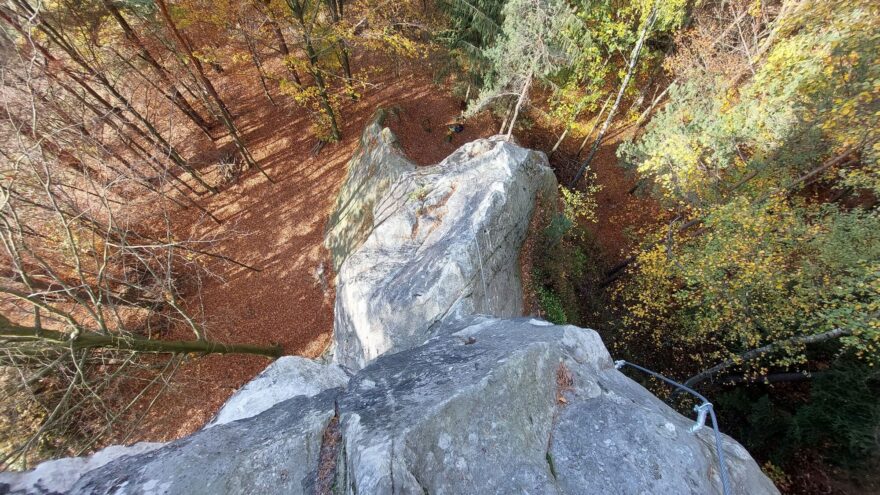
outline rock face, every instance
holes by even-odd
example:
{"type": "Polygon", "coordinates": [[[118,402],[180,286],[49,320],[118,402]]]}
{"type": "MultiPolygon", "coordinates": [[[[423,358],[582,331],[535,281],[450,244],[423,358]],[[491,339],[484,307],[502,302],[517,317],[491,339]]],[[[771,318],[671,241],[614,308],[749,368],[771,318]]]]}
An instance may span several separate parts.
{"type": "MultiPolygon", "coordinates": [[[[147,453],[121,458],[83,475],[70,491],[83,494],[142,493],[202,494],[227,493],[312,493],[318,486],[328,489],[322,493],[369,494],[400,493],[523,493],[590,494],[594,493],[721,494],[712,431],[689,432],[692,423],[615,369],[597,333],[572,326],[554,326],[537,319],[498,319],[476,316],[442,324],[437,337],[416,348],[380,357],[355,375],[345,388],[330,388],[312,397],[302,396],[283,401],[259,415],[210,428],[147,453]]],[[[775,493],[775,489],[742,447],[725,436],[723,446],[736,494],[775,493]]]]}
{"type": "MultiPolygon", "coordinates": [[[[440,329],[443,336],[415,349],[381,357],[355,377],[339,401],[341,432],[346,454],[337,473],[337,485],[346,493],[653,493],[718,493],[721,487],[714,467],[714,444],[707,431],[694,436],[687,430],[693,424],[616,370],[597,333],[571,326],[549,326],[545,321],[530,319],[502,320],[475,316],[440,329]]],[[[732,465],[737,493],[771,493],[775,490],[743,448],[726,437],[723,449],[732,465]]]]}
{"type": "Polygon", "coordinates": [[[334,415],[334,401],[339,389],[331,389],[311,398],[302,396],[287,400],[256,416],[202,430],[191,436],[144,454],[125,457],[88,472],[77,481],[70,492],[80,494],[244,494],[275,494],[308,493],[309,486],[302,483],[315,478],[324,429],[334,415]]]}
{"type": "Polygon", "coordinates": [[[386,113],[380,110],[371,123],[363,132],[359,146],[349,164],[346,178],[337,198],[334,209],[329,218],[325,240],[325,244],[331,254],[334,270],[338,271],[344,260],[363,243],[375,224],[374,213],[376,205],[387,193],[397,178],[416,169],[416,165],[407,159],[400,148],[396,136],[388,129],[383,129],[382,124],[386,113]]]}
{"type": "Polygon", "coordinates": [[[141,442],[130,446],[110,446],[90,456],[75,458],[64,458],[41,463],[33,470],[20,473],[0,473],[0,493],[55,494],[69,493],[81,474],[100,468],[113,460],[143,453],[162,447],[162,443],[141,442]]]}
{"type": "Polygon", "coordinates": [[[436,166],[416,168],[400,156],[392,135],[375,123],[366,129],[360,148],[349,166],[349,172],[329,227],[326,244],[337,261],[337,290],[334,327],[335,360],[348,368],[359,369],[381,354],[412,348],[431,336],[431,326],[443,320],[476,313],[515,317],[522,314],[522,293],[517,260],[537,196],[555,197],[556,181],[543,153],[528,150],[498,138],[479,140],[464,145],[436,166]],[[353,200],[364,191],[371,191],[359,201],[353,200]]]}
{"type": "Polygon", "coordinates": [[[327,389],[344,386],[350,377],[337,365],[322,365],[312,360],[296,356],[283,356],[271,364],[259,375],[244,386],[229,399],[206,428],[254,416],[287,399],[299,396],[311,397],[327,389]]]}
{"type": "MultiPolygon", "coordinates": [[[[532,493],[537,494],[722,494],[719,467],[712,430],[689,431],[693,423],[617,370],[595,331],[528,318],[480,316],[479,311],[513,316],[521,308],[516,256],[536,196],[555,187],[540,155],[494,139],[467,144],[438,166],[414,170],[393,146],[393,137],[376,124],[367,130],[335,216],[327,241],[338,261],[336,362],[358,370],[350,376],[339,366],[290,357],[278,361],[229,400],[210,426],[186,438],[143,452],[126,450],[107,453],[99,463],[73,463],[60,481],[58,469],[0,475],[0,493],[151,494],[280,493],[386,494],[532,493]],[[389,152],[398,165],[381,162],[389,152]],[[360,200],[370,209],[352,207],[360,200]]],[[[734,494],[778,494],[743,447],[724,435],[721,442],[734,494]]]]}

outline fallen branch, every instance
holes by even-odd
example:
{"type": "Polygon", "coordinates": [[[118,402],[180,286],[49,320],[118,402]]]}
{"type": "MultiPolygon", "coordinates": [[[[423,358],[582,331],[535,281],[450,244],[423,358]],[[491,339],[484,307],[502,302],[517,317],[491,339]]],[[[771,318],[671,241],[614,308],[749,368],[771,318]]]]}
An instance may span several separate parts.
{"type": "Polygon", "coordinates": [[[18,342],[28,341],[37,342],[44,342],[50,345],[57,345],[76,350],[83,349],[103,348],[119,350],[126,350],[144,353],[156,353],[179,354],[191,353],[204,354],[254,354],[276,358],[281,356],[282,350],[278,344],[272,347],[243,344],[227,344],[219,342],[203,340],[181,341],[169,341],[148,339],[132,336],[106,335],[95,332],[82,330],[72,333],[18,326],[3,318],[0,322],[0,338],[14,338],[18,342]]]}

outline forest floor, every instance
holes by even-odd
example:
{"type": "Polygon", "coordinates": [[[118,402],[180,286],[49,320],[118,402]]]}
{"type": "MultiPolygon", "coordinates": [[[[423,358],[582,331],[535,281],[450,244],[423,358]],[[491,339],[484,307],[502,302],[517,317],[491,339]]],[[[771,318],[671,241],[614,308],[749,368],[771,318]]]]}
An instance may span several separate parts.
{"type": "MultiPolygon", "coordinates": [[[[187,232],[175,232],[179,238],[210,236],[217,238],[209,250],[261,270],[253,271],[220,260],[208,259],[205,267],[214,275],[201,278],[201,298],[187,301],[193,312],[205,315],[207,336],[218,341],[270,345],[279,343],[285,354],[317,357],[329,346],[333,322],[334,290],[326,251],[322,245],[326,221],[361,133],[378,107],[395,110],[388,121],[411,160],[422,165],[437,163],[463,143],[493,134],[496,123],[486,115],[468,122],[463,132],[446,142],[446,125],[460,114],[462,102],[432,81],[430,61],[417,61],[394,70],[388,65],[356,60],[371,70],[370,85],[356,101],[344,97],[338,107],[343,140],[325,145],[315,157],[311,151],[316,142],[307,113],[287,96],[272,92],[277,107],[268,102],[260,88],[255,70],[249,63],[228,67],[215,84],[228,102],[250,151],[275,183],[271,183],[256,170],[249,170],[218,194],[201,199],[200,204],[224,221],[221,226],[201,217],[195,207],[175,214],[190,215],[187,232]]],[[[135,430],[113,440],[140,441],[167,441],[191,433],[207,422],[231,394],[267,366],[266,358],[244,355],[213,355],[185,361],[160,399],[160,407],[153,407],[135,430]]],[[[206,174],[221,155],[231,150],[231,143],[213,143],[204,135],[193,132],[178,139],[188,156],[197,156],[193,163],[206,174]]],[[[133,408],[132,417],[139,417],[149,402],[146,398],[133,408]]],[[[177,337],[190,337],[183,329],[177,337]]]]}

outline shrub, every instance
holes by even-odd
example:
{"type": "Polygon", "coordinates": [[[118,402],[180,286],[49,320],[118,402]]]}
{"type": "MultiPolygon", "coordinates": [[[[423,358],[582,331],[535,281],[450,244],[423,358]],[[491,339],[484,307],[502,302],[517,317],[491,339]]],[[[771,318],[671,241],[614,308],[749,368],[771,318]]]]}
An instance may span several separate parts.
{"type": "Polygon", "coordinates": [[[568,320],[564,309],[562,301],[559,296],[550,289],[543,286],[539,286],[536,291],[538,296],[539,303],[546,319],[555,324],[567,324],[568,320]]]}

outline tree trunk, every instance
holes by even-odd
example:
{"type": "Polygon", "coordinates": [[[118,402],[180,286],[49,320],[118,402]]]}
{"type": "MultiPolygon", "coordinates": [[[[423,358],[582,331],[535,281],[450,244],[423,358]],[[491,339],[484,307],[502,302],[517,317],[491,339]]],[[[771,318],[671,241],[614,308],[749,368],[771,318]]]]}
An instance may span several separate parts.
{"type": "MultiPolygon", "coordinates": [[[[188,165],[178,152],[158,131],[149,120],[134,108],[130,101],[121,94],[105,75],[89,64],[80,54],[74,46],[70,45],[56,29],[24,0],[16,0],[17,4],[31,17],[39,18],[38,29],[46,35],[48,39],[70,56],[72,60],[94,78],[130,113],[145,126],[153,138],[173,162],[188,173],[205,188],[216,193],[217,189],[205,182],[197,171],[188,165]]],[[[59,63],[59,61],[50,55],[46,49],[33,42],[48,59],[59,63]]],[[[0,12],[0,16],[12,24],[21,32],[26,35],[23,30],[4,14],[0,12]]],[[[84,82],[70,71],[65,69],[65,73],[86,87],[84,82]]],[[[97,95],[90,92],[94,97],[97,95]]]]}
{"type": "Polygon", "coordinates": [[[59,163],[80,173],[88,172],[93,175],[101,178],[103,174],[84,163],[71,153],[71,151],[57,142],[50,136],[45,134],[30,122],[26,122],[3,107],[0,111],[0,115],[3,119],[7,120],[16,131],[28,135],[33,140],[36,145],[46,149],[50,153],[55,156],[59,163]]]}
{"type": "Polygon", "coordinates": [[[637,132],[641,127],[647,120],[648,116],[652,113],[654,109],[664,98],[673,84],[677,83],[677,79],[671,82],[661,93],[654,98],[649,106],[642,112],[637,120],[635,126],[637,132]]]}
{"type": "MultiPolygon", "coordinates": [[[[95,142],[111,156],[116,159],[132,173],[130,177],[108,164],[103,165],[116,174],[132,179],[135,183],[183,208],[187,205],[165,193],[155,186],[130,163],[112,148],[106,149],[103,144],[96,140],[82,123],[76,121],[56,103],[51,101],[45,96],[35,92],[37,98],[57,113],[61,120],[76,128],[82,134],[95,142]]],[[[222,221],[211,212],[188,196],[178,185],[178,182],[193,192],[191,186],[173,174],[169,174],[173,180],[172,185],[190,205],[194,206],[220,225],[222,221]]],[[[135,140],[124,140],[132,153],[141,157],[156,173],[163,173],[162,168],[155,165],[151,156],[135,140]]],[[[60,81],[56,80],[66,92],[73,95],[96,115],[100,117],[105,117],[101,112],[69,87],[60,81]]],[[[113,119],[108,122],[120,136],[123,136],[122,131],[113,119]]],[[[22,81],[20,77],[15,77],[22,81]]]]}
{"type": "Polygon", "coordinates": [[[6,318],[0,317],[0,337],[20,340],[40,341],[75,349],[84,349],[101,348],[149,353],[179,354],[184,353],[213,354],[253,354],[276,358],[280,357],[282,353],[280,346],[262,346],[243,344],[227,344],[208,340],[174,341],[153,340],[129,335],[106,335],[95,332],[80,330],[77,335],[61,332],[11,324],[6,318]]]}
{"type": "Polygon", "coordinates": [[[309,68],[312,75],[319,90],[320,104],[330,122],[331,132],[332,138],[337,141],[342,137],[336,120],[335,113],[330,103],[324,80],[318,62],[318,56],[309,34],[311,30],[307,27],[304,15],[304,7],[300,0],[287,0],[288,6],[300,25],[301,33],[309,62],[309,68]]]}
{"type": "MultiPolygon", "coordinates": [[[[89,95],[97,96],[99,102],[109,110],[109,114],[102,111],[79,94],[72,88],[59,79],[50,75],[63,88],[100,118],[105,120],[117,133],[132,153],[141,157],[148,166],[155,172],[160,174],[164,173],[164,167],[137,141],[129,137],[127,139],[121,127],[111,118],[107,115],[115,115],[120,118],[124,126],[132,130],[151,144],[156,145],[145,132],[127,119],[123,118],[112,111],[112,105],[98,95],[82,79],[74,78],[83,87],[91,91],[89,95]]],[[[175,181],[194,194],[200,193],[189,184],[173,173],[167,174],[175,181]]],[[[130,168],[133,173],[137,174],[134,169],[130,168]]]]}
{"type": "Polygon", "coordinates": [[[573,123],[577,118],[581,112],[583,106],[582,102],[578,104],[573,115],[566,124],[565,128],[548,154],[548,156],[552,156],[558,149],[571,129],[573,123]]]}
{"type": "MultiPolygon", "coordinates": [[[[58,117],[64,123],[75,128],[80,133],[94,142],[108,155],[116,160],[133,173],[136,173],[132,164],[111,147],[107,147],[104,143],[94,137],[82,122],[74,118],[58,104],[58,102],[48,98],[47,96],[35,90],[33,94],[48,108],[52,110],[58,117]]],[[[106,163],[106,167],[113,172],[121,176],[124,175],[114,167],[106,163]]],[[[19,76],[12,74],[21,84],[26,84],[25,80],[19,76]]]]}
{"type": "Polygon", "coordinates": [[[579,159],[581,154],[587,143],[589,139],[595,131],[599,124],[600,120],[606,109],[611,100],[611,94],[606,99],[598,114],[596,116],[596,120],[593,126],[589,132],[584,138],[578,150],[576,155],[576,159],[579,159]]]}
{"type": "MultiPolygon", "coordinates": [[[[356,98],[352,85],[352,75],[348,51],[344,41],[340,38],[337,42],[339,60],[343,70],[347,88],[353,99],[356,98]]],[[[342,16],[343,0],[326,0],[326,2],[331,19],[334,26],[337,26],[342,16]]]]}
{"type": "Polygon", "coordinates": [[[587,158],[582,164],[574,178],[569,184],[569,188],[575,188],[586,169],[594,158],[614,117],[619,106],[637,65],[642,47],[657,18],[658,12],[658,5],[655,3],[647,19],[637,42],[631,54],[627,72],[622,82],[615,100],[604,122],[587,158]]]}
{"type": "Polygon", "coordinates": [[[298,87],[302,87],[302,82],[298,73],[289,60],[291,53],[287,44],[280,26],[275,18],[270,6],[271,0],[260,0],[265,10],[267,20],[266,24],[274,36],[278,45],[278,48],[284,59],[284,65],[293,77],[295,82],[298,87]]]}
{"type": "Polygon", "coordinates": [[[837,328],[832,330],[818,334],[792,337],[784,340],[775,342],[740,354],[735,358],[724,361],[691,377],[684,382],[684,385],[692,388],[699,383],[712,377],[722,371],[730,367],[743,362],[755,359],[784,347],[796,345],[797,346],[823,342],[835,339],[853,334],[851,330],[841,328],[837,328]]]}
{"type": "Polygon", "coordinates": [[[509,140],[512,134],[519,112],[527,97],[532,80],[533,74],[531,70],[526,77],[526,79],[514,109],[509,125],[508,130],[505,136],[505,140],[509,140]]]}
{"type": "Polygon", "coordinates": [[[195,73],[205,89],[220,111],[220,118],[226,126],[234,143],[248,166],[258,169],[266,177],[269,182],[274,183],[273,179],[255,161],[241,138],[235,125],[231,114],[211,82],[205,74],[200,61],[194,56],[190,43],[177,28],[170,15],[165,0],[156,0],[156,4],[171,33],[178,43],[189,61],[195,69],[195,73]]]}
{"type": "Polygon", "coordinates": [[[149,65],[164,87],[160,88],[159,84],[154,84],[170,102],[180,109],[186,115],[209,137],[213,139],[210,133],[211,125],[195,110],[189,102],[180,92],[169,76],[167,72],[149,52],[146,47],[113,3],[109,0],[100,0],[117,22],[127,38],[139,52],[139,56],[149,65]]]}
{"type": "MultiPolygon", "coordinates": [[[[133,131],[151,145],[155,147],[160,147],[160,143],[128,119],[123,117],[120,110],[95,91],[87,81],[68,68],[61,66],[61,71],[84,89],[86,93],[106,109],[103,113],[84,97],[65,84],[61,78],[48,66],[45,71],[48,77],[54,80],[71,95],[77,99],[92,111],[95,115],[109,123],[122,135],[115,123],[110,116],[116,116],[125,126],[133,131]]],[[[48,64],[56,64],[60,66],[61,62],[49,53],[48,49],[32,39],[32,44],[45,58],[48,64]]],[[[151,163],[156,160],[134,140],[129,139],[124,142],[127,146],[139,149],[146,158],[147,163],[151,163]]],[[[184,162],[181,164],[173,160],[178,165],[193,176],[196,180],[204,185],[207,189],[211,190],[210,186],[204,183],[199,175],[184,162]]],[[[23,28],[0,10],[0,19],[4,19],[20,33],[26,35],[23,28]]],[[[197,193],[190,185],[171,174],[176,179],[192,192],[197,193]]],[[[179,157],[171,147],[171,158],[179,157]]]]}
{"type": "Polygon", "coordinates": [[[247,33],[243,33],[248,50],[252,60],[258,72],[259,79],[265,96],[273,106],[277,106],[270,93],[266,81],[266,77],[260,59],[253,41],[247,33]]]}
{"type": "Polygon", "coordinates": [[[566,125],[564,130],[560,135],[556,142],[548,154],[548,157],[553,155],[558,149],[571,129],[571,125],[570,123],[566,125]]]}

